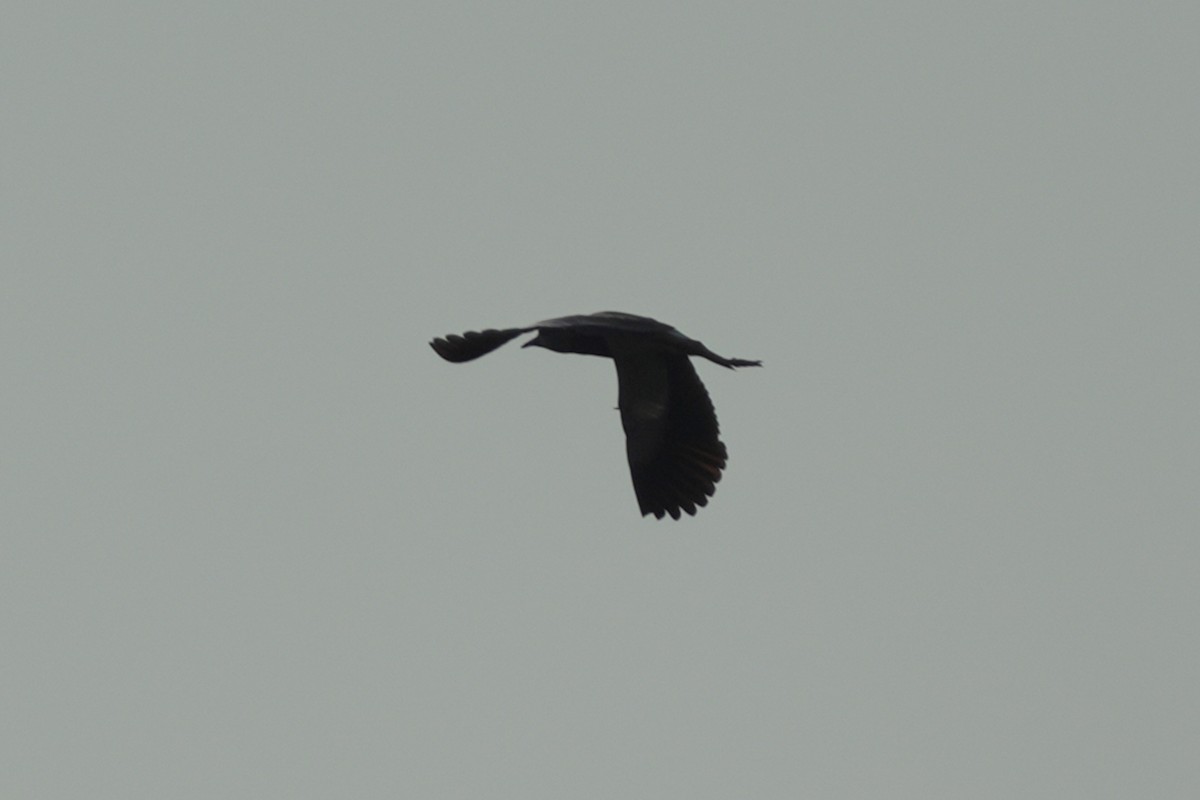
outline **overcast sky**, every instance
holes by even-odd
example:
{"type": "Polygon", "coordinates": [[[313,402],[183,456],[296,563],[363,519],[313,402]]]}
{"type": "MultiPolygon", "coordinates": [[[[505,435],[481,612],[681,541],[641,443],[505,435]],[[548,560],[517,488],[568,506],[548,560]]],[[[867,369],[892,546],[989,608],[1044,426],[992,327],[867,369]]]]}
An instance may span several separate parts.
{"type": "Polygon", "coordinates": [[[4,418],[0,471],[0,796],[15,798],[912,798],[1185,798],[1200,794],[1200,365],[1200,7],[1193,2],[652,2],[34,3],[7,4],[0,58],[4,113],[0,183],[0,411],[4,418]],[[432,336],[609,309],[655,316],[728,356],[764,360],[761,371],[696,364],[716,406],[731,460],[713,501],[693,519],[641,519],[629,480],[610,362],[509,346],[466,366],[444,363],[426,345],[432,336]]]}

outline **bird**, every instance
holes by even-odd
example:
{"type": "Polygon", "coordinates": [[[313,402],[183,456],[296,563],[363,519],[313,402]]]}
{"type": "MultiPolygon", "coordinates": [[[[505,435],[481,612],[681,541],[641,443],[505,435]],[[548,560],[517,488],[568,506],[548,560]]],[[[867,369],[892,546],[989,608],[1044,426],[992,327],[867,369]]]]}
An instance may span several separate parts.
{"type": "Polygon", "coordinates": [[[618,406],[626,439],[626,453],[640,514],[679,520],[682,512],[694,517],[697,508],[706,506],[726,466],[728,456],[725,444],[721,441],[714,407],[689,358],[696,355],[730,369],[761,366],[761,361],[723,357],[669,325],[650,318],[622,312],[608,311],[550,319],[525,327],[474,331],[432,339],[430,346],[441,358],[454,363],[469,362],[493,351],[523,333],[537,333],[521,347],[539,347],[557,352],[583,354],[613,359],[618,377],[618,406]]]}

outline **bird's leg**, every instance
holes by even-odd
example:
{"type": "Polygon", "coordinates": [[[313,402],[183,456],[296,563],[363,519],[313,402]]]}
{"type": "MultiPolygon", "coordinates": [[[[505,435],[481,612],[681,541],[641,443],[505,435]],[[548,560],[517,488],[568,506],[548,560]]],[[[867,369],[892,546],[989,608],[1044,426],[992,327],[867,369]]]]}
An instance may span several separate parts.
{"type": "Polygon", "coordinates": [[[696,342],[696,349],[690,354],[701,356],[713,362],[730,369],[742,367],[762,366],[761,360],[751,360],[732,358],[725,358],[713,352],[701,343],[696,342]]]}

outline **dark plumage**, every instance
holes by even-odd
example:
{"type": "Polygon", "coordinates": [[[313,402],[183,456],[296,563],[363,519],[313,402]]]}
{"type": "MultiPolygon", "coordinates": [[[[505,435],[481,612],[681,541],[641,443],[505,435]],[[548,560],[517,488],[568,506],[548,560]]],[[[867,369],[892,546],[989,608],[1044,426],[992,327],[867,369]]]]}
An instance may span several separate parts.
{"type": "Polygon", "coordinates": [[[590,354],[614,359],[619,383],[619,407],[627,441],[627,453],[634,488],[642,514],[679,519],[682,511],[692,516],[714,493],[727,459],[727,449],[720,439],[714,407],[688,356],[700,356],[728,368],[762,365],[760,361],[724,358],[668,325],[646,317],[612,311],[547,320],[528,327],[465,333],[432,340],[429,345],[444,359],[461,364],[487,354],[520,334],[536,331],[537,335],[522,346],[538,346],[559,352],[590,354]]]}

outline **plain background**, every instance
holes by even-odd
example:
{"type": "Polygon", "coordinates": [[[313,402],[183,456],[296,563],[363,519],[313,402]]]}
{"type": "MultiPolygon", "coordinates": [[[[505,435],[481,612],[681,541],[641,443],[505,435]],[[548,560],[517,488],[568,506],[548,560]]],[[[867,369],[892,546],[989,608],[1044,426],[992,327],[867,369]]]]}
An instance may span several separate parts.
{"type": "Polygon", "coordinates": [[[1200,7],[1193,2],[461,2],[7,4],[4,14],[0,338],[3,372],[0,795],[15,798],[1186,798],[1200,795],[1200,421],[1197,416],[1200,285],[1200,7]],[[732,457],[711,506],[681,522],[640,519],[628,480],[611,363],[510,346],[467,366],[442,363],[426,344],[435,335],[609,309],[656,316],[729,356],[764,359],[764,369],[731,372],[700,362],[732,457]]]}

